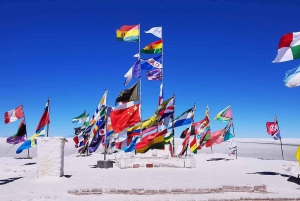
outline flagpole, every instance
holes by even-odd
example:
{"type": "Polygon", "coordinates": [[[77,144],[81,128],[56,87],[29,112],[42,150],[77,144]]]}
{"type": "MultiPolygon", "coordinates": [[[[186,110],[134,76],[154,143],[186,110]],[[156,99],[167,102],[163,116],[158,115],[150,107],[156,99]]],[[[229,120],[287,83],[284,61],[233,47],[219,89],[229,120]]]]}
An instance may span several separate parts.
{"type": "MultiPolygon", "coordinates": [[[[284,159],[283,151],[281,138],[278,140],[280,140],[281,148],[282,156],[283,161],[284,159]]],[[[277,124],[279,133],[280,133],[280,130],[278,120],[277,115],[276,116],[275,114],[276,118],[277,123],[276,121],[277,124]]]]}
{"type": "MultiPolygon", "coordinates": [[[[48,116],[50,119],[50,97],[48,97],[48,116]]],[[[47,138],[49,135],[49,121],[47,124],[47,138]]]]}
{"type": "MultiPolygon", "coordinates": [[[[191,136],[192,130],[192,126],[194,122],[195,106],[195,102],[194,104],[193,111],[192,121],[190,126],[191,130],[190,129],[190,134],[191,136]]],[[[186,148],[186,152],[185,157],[187,156],[187,151],[190,144],[191,143],[188,143],[186,148]]],[[[188,137],[190,138],[190,136],[188,137]]]]}
{"type": "MultiPolygon", "coordinates": [[[[233,117],[232,120],[232,126],[234,138],[235,138],[234,126],[233,121],[233,117]]],[[[236,160],[237,158],[237,146],[235,147],[236,151],[236,160]]]]}
{"type": "MultiPolygon", "coordinates": [[[[142,77],[140,77],[139,84],[140,85],[139,89],[140,95],[139,93],[140,98],[139,96],[140,102],[140,140],[142,140],[142,85],[141,87],[142,83],[142,77]]],[[[141,37],[140,29],[141,31],[140,27],[140,23],[139,26],[139,37],[138,50],[139,58],[138,56],[139,61],[141,59],[140,42],[141,41],[140,38],[141,38],[140,35],[141,37]]]]}
{"type": "MultiPolygon", "coordinates": [[[[176,107],[174,107],[174,111],[172,117],[172,127],[173,139],[172,143],[173,141],[173,156],[175,156],[175,135],[174,126],[174,122],[175,108],[176,107]]],[[[174,97],[174,106],[175,106],[175,94],[173,95],[174,97]]],[[[168,129],[168,126],[167,127],[168,129]]]]}
{"type": "MultiPolygon", "coordinates": [[[[104,162],[106,159],[106,147],[107,133],[107,117],[108,119],[107,114],[107,106],[106,108],[105,123],[105,130],[104,141],[105,145],[104,150],[104,162]]],[[[106,87],[105,91],[107,91],[106,96],[106,102],[107,104],[108,91],[106,87]]]]}
{"type": "MultiPolygon", "coordinates": [[[[26,140],[28,140],[27,131],[26,121],[25,114],[23,107],[23,105],[21,102],[22,108],[22,109],[24,116],[25,132],[26,132],[25,136],[26,134],[26,140]]],[[[27,148],[28,152],[28,158],[30,158],[29,148],[28,150],[27,148]]]]}

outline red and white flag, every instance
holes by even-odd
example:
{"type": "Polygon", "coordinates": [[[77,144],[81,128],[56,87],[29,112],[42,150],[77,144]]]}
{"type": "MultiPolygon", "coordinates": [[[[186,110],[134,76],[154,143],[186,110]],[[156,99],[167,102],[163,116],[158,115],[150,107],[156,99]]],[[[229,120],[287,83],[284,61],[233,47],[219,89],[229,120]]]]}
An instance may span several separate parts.
{"type": "Polygon", "coordinates": [[[24,117],[23,108],[21,104],[20,106],[12,110],[5,112],[4,116],[5,122],[5,124],[7,124],[18,120],[19,119],[24,117]]]}
{"type": "Polygon", "coordinates": [[[267,122],[266,125],[267,130],[268,134],[273,135],[279,132],[277,119],[276,116],[274,122],[267,122]]]}

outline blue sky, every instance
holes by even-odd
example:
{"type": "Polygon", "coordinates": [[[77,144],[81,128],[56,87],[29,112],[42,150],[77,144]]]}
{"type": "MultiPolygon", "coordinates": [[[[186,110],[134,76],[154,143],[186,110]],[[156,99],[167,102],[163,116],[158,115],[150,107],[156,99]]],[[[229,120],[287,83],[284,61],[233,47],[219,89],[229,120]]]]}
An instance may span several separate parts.
{"type": "MultiPolygon", "coordinates": [[[[273,121],[275,113],[278,117],[282,138],[297,138],[300,133],[299,113],[300,109],[300,88],[287,88],[283,81],[286,71],[299,65],[300,60],[274,64],[272,63],[277,53],[277,47],[280,37],[286,33],[299,31],[299,1],[265,0],[250,0],[246,1],[234,0],[205,0],[201,1],[189,0],[154,0],[145,2],[136,0],[128,1],[100,1],[96,0],[82,1],[37,1],[11,1],[1,0],[0,5],[0,92],[0,113],[4,113],[23,103],[26,117],[28,134],[34,133],[48,97],[51,97],[51,122],[49,132],[50,136],[71,136],[76,125],[71,123],[72,118],[87,110],[92,116],[107,86],[109,90],[108,104],[112,106],[120,91],[126,88],[123,77],[135,60],[132,56],[138,52],[138,43],[118,42],[114,32],[123,25],[141,24],[141,30],[145,31],[155,26],[163,26],[164,50],[164,95],[166,99],[176,93],[176,116],[188,109],[195,103],[197,107],[195,121],[203,119],[207,104],[210,108],[211,119],[229,104],[232,106],[236,136],[246,138],[268,138],[265,125],[266,121],[273,121]]],[[[143,71],[142,84],[142,118],[151,117],[157,106],[160,81],[147,81],[143,71]]],[[[8,124],[0,123],[0,136],[9,136],[15,133],[20,121],[8,124]]],[[[154,35],[141,33],[141,48],[158,39],[154,35]]],[[[225,127],[224,123],[212,120],[210,129],[215,130],[225,127]]],[[[186,129],[182,126],[175,135],[180,135],[179,131],[186,129]]],[[[152,55],[142,55],[146,59],[152,55]]],[[[133,79],[128,86],[135,84],[133,79]]]]}

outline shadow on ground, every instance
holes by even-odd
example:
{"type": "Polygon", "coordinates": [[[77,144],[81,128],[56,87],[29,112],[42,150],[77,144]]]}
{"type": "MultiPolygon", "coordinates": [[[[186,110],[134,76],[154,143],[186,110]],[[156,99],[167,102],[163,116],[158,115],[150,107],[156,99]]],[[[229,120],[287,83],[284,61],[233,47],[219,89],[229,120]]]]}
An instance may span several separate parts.
{"type": "Polygon", "coordinates": [[[27,163],[23,165],[35,165],[37,163],[34,162],[32,163],[27,163]]]}
{"type": "Polygon", "coordinates": [[[0,180],[0,185],[4,185],[12,182],[21,178],[23,177],[13,177],[15,178],[11,178],[0,180]]]}
{"type": "Polygon", "coordinates": [[[215,161],[226,160],[224,161],[235,160],[233,159],[219,158],[212,158],[207,160],[208,161],[215,161]]]}
{"type": "Polygon", "coordinates": [[[299,178],[292,176],[284,174],[276,173],[278,172],[274,172],[264,171],[266,172],[261,172],[247,173],[248,174],[252,174],[267,175],[271,175],[271,176],[275,175],[279,175],[283,177],[288,177],[287,181],[290,182],[294,183],[298,185],[300,185],[300,178],[299,178]]]}

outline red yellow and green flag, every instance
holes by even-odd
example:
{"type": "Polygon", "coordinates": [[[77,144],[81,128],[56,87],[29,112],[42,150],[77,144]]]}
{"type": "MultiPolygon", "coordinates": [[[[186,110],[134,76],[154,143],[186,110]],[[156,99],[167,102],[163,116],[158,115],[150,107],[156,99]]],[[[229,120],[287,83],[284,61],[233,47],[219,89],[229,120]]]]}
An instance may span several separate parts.
{"type": "Polygon", "coordinates": [[[153,42],[149,44],[144,48],[140,51],[143,53],[150,54],[155,54],[162,53],[163,44],[163,40],[159,40],[154,42],[153,42]]]}

